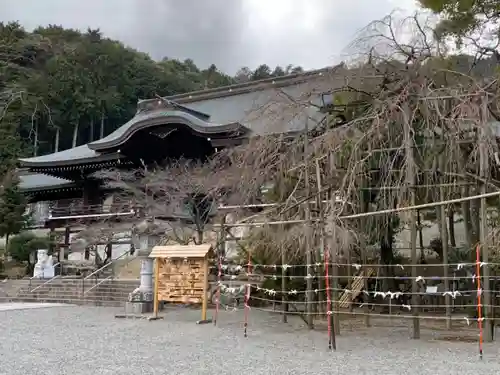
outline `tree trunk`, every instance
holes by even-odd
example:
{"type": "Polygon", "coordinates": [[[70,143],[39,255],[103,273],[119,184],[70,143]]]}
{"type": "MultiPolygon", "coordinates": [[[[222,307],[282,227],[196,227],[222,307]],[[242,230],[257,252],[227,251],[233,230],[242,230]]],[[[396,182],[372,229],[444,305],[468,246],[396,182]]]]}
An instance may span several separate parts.
{"type": "MultiPolygon", "coordinates": [[[[469,250],[473,248],[474,245],[472,237],[472,233],[471,208],[470,201],[465,201],[461,203],[461,208],[464,226],[465,241],[469,250]]],[[[469,190],[467,186],[462,189],[462,196],[465,197],[469,196],[469,190]]]]}
{"type": "Polygon", "coordinates": [[[423,239],[423,229],[421,221],[421,214],[420,210],[417,210],[417,224],[419,237],[420,257],[422,263],[425,259],[425,251],[423,239]]]}
{"type": "Polygon", "coordinates": [[[100,131],[100,139],[104,138],[104,113],[101,114],[100,131]]]}
{"type": "Polygon", "coordinates": [[[79,121],[78,119],[74,126],[72,141],[72,148],[75,148],[77,145],[77,141],[79,129],[79,121]]]}
{"type": "MultiPolygon", "coordinates": [[[[471,237],[472,241],[471,248],[474,248],[477,243],[479,242],[480,230],[480,216],[479,212],[480,208],[480,199],[476,199],[470,202],[471,210],[471,224],[472,230],[471,237]]],[[[475,189],[473,194],[477,195],[479,191],[475,189]]]]}
{"type": "Polygon", "coordinates": [[[92,117],[90,121],[89,138],[89,142],[92,142],[94,139],[94,120],[92,117]]]}
{"type": "Polygon", "coordinates": [[[455,227],[454,216],[454,210],[453,206],[450,206],[447,213],[448,217],[449,237],[450,244],[453,249],[457,248],[456,247],[455,227]]]}
{"type": "Polygon", "coordinates": [[[38,135],[39,131],[38,120],[34,119],[35,123],[34,146],[34,156],[37,156],[38,154],[38,149],[39,139],[38,135]]]}
{"type": "Polygon", "coordinates": [[[60,127],[56,128],[56,132],[54,144],[54,152],[58,152],[59,151],[60,133],[60,127]]]}

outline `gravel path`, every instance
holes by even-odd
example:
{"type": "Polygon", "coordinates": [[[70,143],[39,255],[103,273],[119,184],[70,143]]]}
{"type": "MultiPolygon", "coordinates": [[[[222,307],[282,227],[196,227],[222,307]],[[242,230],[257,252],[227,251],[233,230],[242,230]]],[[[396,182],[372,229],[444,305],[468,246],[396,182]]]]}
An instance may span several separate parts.
{"type": "Polygon", "coordinates": [[[423,339],[416,341],[409,340],[406,329],[375,332],[375,328],[363,333],[346,332],[338,341],[339,350],[333,353],[326,350],[327,340],[325,332],[310,332],[306,330],[287,332],[290,328],[278,322],[278,318],[255,311],[250,312],[249,338],[244,339],[241,324],[242,312],[222,312],[217,327],[210,324],[200,326],[194,323],[199,317],[199,312],[187,309],[178,309],[167,313],[165,320],[155,321],[115,319],[113,314],[121,312],[116,309],[65,306],[48,308],[0,311],[0,374],[13,375],[114,374],[149,374],[206,374],[210,375],[237,374],[298,374],[384,374],[441,375],[472,374],[491,375],[500,373],[500,344],[486,345],[483,362],[478,359],[477,344],[455,343],[423,339]]]}

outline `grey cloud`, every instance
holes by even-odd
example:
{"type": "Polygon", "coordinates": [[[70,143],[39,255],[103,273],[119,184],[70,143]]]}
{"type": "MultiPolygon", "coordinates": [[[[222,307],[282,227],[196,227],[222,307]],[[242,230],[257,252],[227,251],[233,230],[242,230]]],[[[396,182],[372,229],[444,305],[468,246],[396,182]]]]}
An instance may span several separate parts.
{"type": "Polygon", "coordinates": [[[155,58],[168,57],[192,58],[197,64],[204,66],[214,63],[224,70],[234,70],[235,64],[243,65],[252,52],[251,42],[245,47],[242,38],[245,25],[245,14],[242,0],[212,0],[208,1],[192,0],[152,0],[148,1],[136,0],[134,6],[134,23],[131,30],[137,33],[130,37],[131,43],[141,46],[144,50],[149,51],[155,58]]]}
{"type": "MultiPolygon", "coordinates": [[[[84,1],[68,0],[0,0],[0,21],[18,20],[28,28],[51,23],[75,28],[98,27],[106,34],[142,51],[150,53],[153,58],[159,59],[166,56],[179,59],[191,58],[200,66],[206,67],[213,62],[222,70],[233,74],[241,65],[254,68],[262,62],[272,66],[292,64],[301,65],[307,68],[317,68],[338,62],[341,58],[341,51],[350,42],[357,31],[374,19],[381,18],[392,10],[394,2],[390,0],[309,0],[310,5],[321,10],[322,17],[311,29],[301,30],[295,27],[303,15],[303,9],[298,7],[281,26],[283,30],[274,37],[258,29],[250,29],[248,9],[244,0],[88,0],[84,1]]],[[[261,6],[266,7],[267,2],[263,0],[261,6]]]]}

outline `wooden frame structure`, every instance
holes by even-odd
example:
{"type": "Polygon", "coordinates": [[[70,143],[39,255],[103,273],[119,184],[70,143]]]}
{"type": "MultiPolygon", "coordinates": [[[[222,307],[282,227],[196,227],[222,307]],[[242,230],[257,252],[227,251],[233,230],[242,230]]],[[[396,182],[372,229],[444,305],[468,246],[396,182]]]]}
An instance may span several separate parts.
{"type": "Polygon", "coordinates": [[[209,286],[208,280],[209,268],[209,258],[213,253],[213,246],[210,244],[202,244],[200,245],[179,245],[157,246],[153,247],[149,257],[155,259],[154,304],[154,316],[158,317],[159,303],[161,301],[173,303],[192,304],[201,304],[202,308],[202,314],[201,319],[196,323],[200,324],[212,322],[207,317],[208,296],[209,286]]]}

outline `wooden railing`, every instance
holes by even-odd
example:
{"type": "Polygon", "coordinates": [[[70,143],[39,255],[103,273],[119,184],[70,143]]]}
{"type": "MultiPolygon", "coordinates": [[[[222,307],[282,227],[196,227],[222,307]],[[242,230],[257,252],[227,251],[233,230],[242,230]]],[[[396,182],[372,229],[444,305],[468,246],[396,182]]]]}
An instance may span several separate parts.
{"type": "Polygon", "coordinates": [[[108,215],[112,216],[115,215],[131,214],[136,211],[131,205],[123,205],[119,206],[113,205],[104,205],[100,204],[96,205],[70,205],[53,207],[49,212],[48,220],[49,219],[70,218],[75,217],[75,218],[80,217],[108,215]]]}

